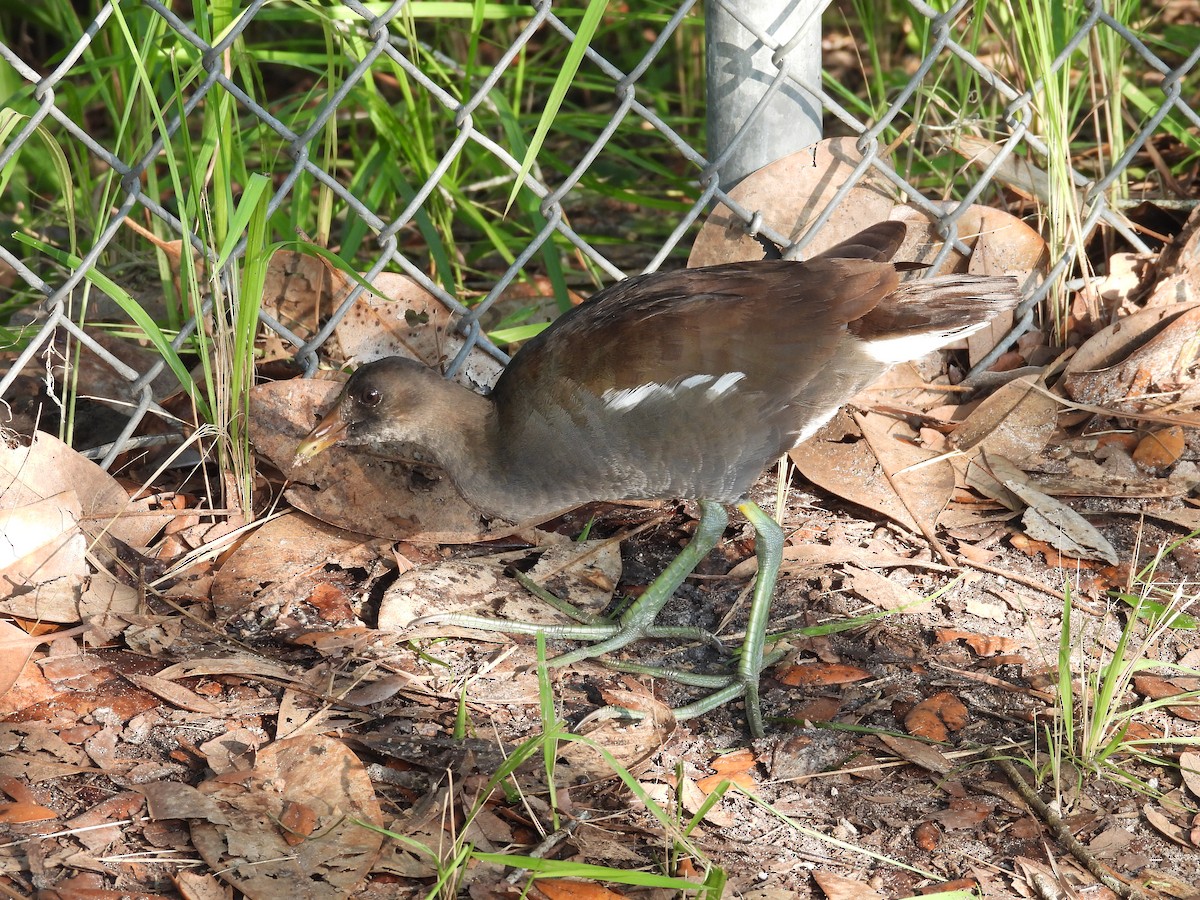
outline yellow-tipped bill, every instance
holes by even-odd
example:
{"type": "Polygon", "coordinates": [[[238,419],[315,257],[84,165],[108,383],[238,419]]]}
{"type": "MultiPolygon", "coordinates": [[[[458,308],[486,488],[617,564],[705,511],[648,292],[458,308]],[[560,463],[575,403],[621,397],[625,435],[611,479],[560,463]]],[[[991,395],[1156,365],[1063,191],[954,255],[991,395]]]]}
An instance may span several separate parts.
{"type": "Polygon", "coordinates": [[[344,438],[348,425],[342,414],[342,406],[339,402],[308,434],[297,447],[292,465],[298,466],[306,463],[344,438]]]}

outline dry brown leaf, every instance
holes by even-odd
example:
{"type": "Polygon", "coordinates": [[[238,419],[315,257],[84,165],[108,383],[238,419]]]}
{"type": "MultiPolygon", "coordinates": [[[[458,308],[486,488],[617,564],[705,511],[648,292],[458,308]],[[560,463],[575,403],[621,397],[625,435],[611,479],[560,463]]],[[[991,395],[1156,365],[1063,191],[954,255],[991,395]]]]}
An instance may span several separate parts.
{"type": "Polygon", "coordinates": [[[825,896],[827,900],[884,900],[883,896],[868,886],[865,882],[821,869],[814,869],[813,878],[825,896]]]}
{"type": "MultiPolygon", "coordinates": [[[[836,566],[851,562],[863,568],[910,568],[934,571],[951,571],[950,567],[943,564],[903,556],[899,554],[865,550],[861,547],[845,544],[834,545],[809,543],[785,545],[781,572],[791,574],[814,571],[826,566],[836,566]]],[[[732,568],[726,575],[730,578],[750,578],[757,570],[757,559],[752,556],[732,568]]]]}
{"type": "MultiPolygon", "coordinates": [[[[379,629],[404,630],[416,619],[429,615],[458,612],[478,613],[494,618],[516,621],[533,621],[549,625],[575,623],[572,619],[530,592],[504,571],[509,565],[526,560],[530,554],[526,551],[511,552],[467,559],[453,559],[409,570],[388,587],[381,601],[378,622],[379,629]]],[[[612,587],[600,588],[590,577],[599,577],[604,584],[615,585],[621,573],[619,546],[611,541],[595,541],[566,546],[559,552],[576,555],[581,561],[580,570],[595,574],[578,576],[575,590],[568,593],[554,591],[558,596],[594,614],[599,615],[612,597],[612,587]]],[[[472,631],[473,637],[507,643],[509,638],[496,633],[472,631]]],[[[563,555],[549,565],[567,570],[561,562],[569,557],[563,555]]],[[[563,580],[555,576],[551,581],[561,589],[563,580]]]]}
{"type": "Polygon", "coordinates": [[[1179,426],[1170,426],[1152,432],[1144,437],[1138,444],[1133,454],[1133,460],[1144,469],[1152,471],[1161,471],[1175,464],[1180,458],[1186,448],[1186,440],[1183,428],[1179,426]]]}
{"type": "Polygon", "coordinates": [[[1127,848],[1132,842],[1134,837],[1131,831],[1123,827],[1115,826],[1106,829],[1091,839],[1087,845],[1089,850],[1095,855],[1102,858],[1115,856],[1119,852],[1127,848]]]}
{"type": "Polygon", "coordinates": [[[183,900],[232,900],[233,895],[231,887],[222,883],[215,875],[191,872],[184,870],[176,873],[171,877],[183,900]]]}
{"type": "Polygon", "coordinates": [[[1040,491],[1053,496],[1137,498],[1164,498],[1181,496],[1187,490],[1166,479],[1142,475],[1123,452],[1110,448],[1102,466],[1091,459],[1077,457],[1067,460],[1067,471],[1060,473],[1040,473],[1030,479],[1040,491]]]}
{"type": "MultiPolygon", "coordinates": [[[[798,238],[827,204],[861,160],[853,138],[841,137],[824,140],[773,162],[746,177],[729,192],[732,199],[751,213],[761,213],[764,224],[792,240],[798,238]]],[[[814,255],[874,224],[887,219],[894,206],[895,188],[869,172],[834,210],[832,216],[806,249],[806,255],[814,255]]],[[[688,262],[689,267],[763,259],[763,245],[746,234],[743,220],[720,203],[708,216],[692,247],[688,262]]]]}
{"type": "Polygon", "coordinates": [[[1063,554],[1048,543],[1034,540],[1023,533],[1017,533],[1010,536],[1010,543],[1013,548],[1031,557],[1040,554],[1045,557],[1046,563],[1052,569],[1064,569],[1077,572],[1092,571],[1095,579],[1093,586],[1095,590],[1102,590],[1124,583],[1128,567],[1113,566],[1098,560],[1071,557],[1063,554]]]}
{"type": "Polygon", "coordinates": [[[135,549],[143,550],[151,538],[175,517],[169,513],[158,515],[125,515],[139,509],[130,505],[127,493],[113,477],[64,443],[43,432],[37,432],[29,446],[10,447],[0,441],[0,478],[4,482],[0,495],[0,509],[14,509],[68,491],[75,491],[81,502],[80,522],[85,534],[93,539],[106,531],[135,549]]]}
{"type": "Polygon", "coordinates": [[[119,825],[125,820],[141,816],[145,807],[145,797],[137,791],[127,790],[108,797],[67,820],[62,827],[74,832],[79,840],[90,852],[98,854],[110,848],[119,825]]]}
{"type": "MultiPolygon", "coordinates": [[[[363,363],[390,356],[402,356],[420,361],[431,367],[440,368],[461,350],[464,338],[453,329],[454,316],[438,299],[409,277],[398,273],[384,272],[377,276],[372,286],[376,293],[363,293],[336,327],[335,333],[345,358],[363,363]]],[[[456,376],[457,382],[475,390],[492,386],[504,367],[497,360],[479,351],[470,354],[456,376]]]]}
{"type": "MultiPolygon", "coordinates": [[[[0,722],[0,745],[4,750],[0,755],[0,778],[19,779],[32,785],[57,778],[86,773],[96,774],[100,771],[92,765],[83,751],[62,738],[54,727],[42,722],[0,722]]],[[[89,709],[94,710],[97,706],[95,696],[89,696],[89,709]]],[[[63,707],[59,705],[58,710],[62,716],[63,707]]]]}
{"type": "MultiPolygon", "coordinates": [[[[1136,692],[1153,700],[1163,700],[1196,690],[1193,686],[1183,687],[1166,678],[1150,675],[1135,676],[1133,682],[1136,692]]],[[[1167,706],[1168,710],[1181,719],[1194,722],[1200,722],[1200,703],[1193,699],[1189,702],[1167,706]]]]}
{"type": "Polygon", "coordinates": [[[1007,622],[1007,607],[1002,604],[989,602],[978,598],[969,598],[966,602],[965,607],[966,613],[1001,623],[1007,622]]]}
{"type": "MultiPolygon", "coordinates": [[[[1044,274],[1048,258],[1045,242],[1038,233],[1012,214],[991,207],[972,205],[957,218],[957,237],[972,251],[969,257],[952,248],[933,274],[1015,275],[1025,291],[1036,284],[1044,274]]],[[[911,207],[896,207],[888,218],[906,223],[908,233],[895,259],[932,265],[946,243],[925,212],[911,207]]],[[[972,364],[995,345],[995,341],[1011,327],[1012,313],[1000,316],[994,329],[985,328],[979,333],[983,336],[972,346],[968,339],[972,364]]]]}
{"type": "Polygon", "coordinates": [[[936,823],[930,821],[920,822],[913,832],[914,843],[921,849],[927,852],[933,852],[940,845],[942,838],[942,832],[936,823]]]}
{"type": "Polygon", "coordinates": [[[877,738],[899,757],[929,771],[944,775],[953,771],[954,767],[951,761],[936,747],[922,741],[896,735],[880,734],[877,738]]]}
{"type": "Polygon", "coordinates": [[[290,640],[294,645],[311,647],[323,656],[331,656],[348,652],[357,654],[378,643],[379,631],[363,626],[349,626],[328,631],[302,632],[291,636],[290,640]]]}
{"type": "Polygon", "coordinates": [[[622,574],[622,563],[619,540],[569,541],[550,545],[527,574],[532,581],[578,608],[598,615],[609,605],[622,574]]]}
{"type": "MultiPolygon", "coordinates": [[[[927,413],[933,419],[939,418],[948,423],[962,417],[954,415],[957,406],[947,404],[948,380],[945,375],[941,358],[936,355],[919,360],[906,362],[892,366],[848,404],[860,409],[894,408],[905,413],[912,411],[927,413]]],[[[941,453],[943,446],[926,448],[941,453]]],[[[922,440],[926,433],[923,428],[922,440]]]]}
{"type": "Polygon", "coordinates": [[[951,799],[947,809],[932,813],[931,818],[948,830],[959,830],[973,828],[987,820],[995,809],[995,802],[990,799],[972,797],[951,799]]]}
{"type": "Polygon", "coordinates": [[[951,733],[962,729],[969,721],[967,709],[958,698],[947,692],[939,692],[915,705],[904,718],[905,729],[912,735],[939,742],[945,742],[951,733]]]}
{"type": "Polygon", "coordinates": [[[757,762],[755,755],[750,749],[745,748],[715,757],[708,765],[716,772],[698,780],[697,785],[706,796],[715,790],[725,780],[756,794],[760,790],[754,778],[753,769],[757,762]]]}
{"type": "Polygon", "coordinates": [[[891,611],[902,611],[906,613],[919,613],[928,612],[932,605],[930,599],[900,584],[875,570],[846,566],[846,586],[851,592],[879,608],[891,611]]]}
{"type": "MultiPolygon", "coordinates": [[[[635,769],[660,750],[675,729],[676,722],[671,708],[654,696],[648,687],[631,680],[629,689],[601,688],[600,695],[608,706],[583,719],[576,728],[576,732],[603,748],[625,769],[635,769]],[[634,721],[610,716],[611,708],[631,710],[642,715],[634,721]]],[[[559,747],[559,755],[566,763],[566,771],[572,779],[598,780],[617,777],[611,763],[593,747],[581,742],[566,742],[559,747]]]]}
{"type": "Polygon", "coordinates": [[[1036,388],[1036,376],[1027,376],[1007,383],[984,400],[954,432],[951,439],[959,450],[975,453],[983,451],[1010,459],[1019,466],[1040,459],[1047,443],[1057,428],[1057,405],[1053,399],[1036,388]]]}
{"type": "Polygon", "coordinates": [[[68,576],[84,576],[90,571],[86,562],[87,540],[79,528],[82,511],[80,499],[76,491],[63,491],[43,499],[15,507],[0,509],[0,532],[6,537],[0,546],[0,600],[17,592],[24,593],[32,586],[68,576]]]}
{"type": "Polygon", "coordinates": [[[1167,245],[1159,255],[1155,269],[1160,278],[1144,305],[1148,307],[1177,305],[1200,301],[1200,214],[1194,209],[1184,226],[1171,243],[1167,245]]]}
{"type": "Polygon", "coordinates": [[[873,677],[872,673],[859,667],[842,664],[814,662],[790,666],[774,673],[776,680],[791,686],[824,686],[851,683],[873,677]]]}
{"type": "Polygon", "coordinates": [[[196,658],[171,665],[155,673],[159,679],[176,679],[211,676],[237,676],[258,679],[264,679],[290,683],[295,679],[295,673],[283,664],[257,656],[241,656],[231,655],[230,657],[196,658]]]}
{"type": "Polygon", "coordinates": [[[1193,379],[1188,373],[1200,350],[1200,302],[1185,305],[1145,309],[1102,330],[1087,341],[1069,361],[1063,373],[1062,383],[1070,397],[1078,402],[1136,414],[1163,401],[1153,395],[1171,391],[1191,383],[1193,379]]]}
{"type": "MultiPolygon", "coordinates": [[[[48,626],[39,626],[36,634],[30,634],[11,622],[0,620],[0,696],[5,698],[5,702],[13,704],[12,709],[20,708],[21,697],[5,697],[22,677],[31,673],[35,679],[40,673],[37,669],[29,670],[29,663],[36,648],[41,644],[85,634],[91,629],[85,624],[74,628],[53,630],[48,626]]],[[[0,718],[13,710],[0,706],[0,718]]]]}
{"type": "Polygon", "coordinates": [[[837,716],[841,708],[841,703],[838,699],[831,697],[819,697],[801,703],[789,708],[788,716],[796,721],[807,722],[830,722],[837,716]]]}
{"type": "Polygon", "coordinates": [[[0,556],[0,612],[33,620],[68,623],[83,621],[90,626],[89,640],[93,643],[105,642],[124,628],[123,614],[136,612],[141,602],[135,590],[114,579],[108,572],[94,569],[94,560],[103,559],[110,534],[139,551],[173,517],[169,515],[137,515],[138,507],[130,503],[126,491],[107,473],[52,436],[37,432],[29,447],[0,445],[0,478],[5,484],[0,496],[0,523],[7,538],[0,556]]]}
{"type": "Polygon", "coordinates": [[[536,887],[551,900],[622,900],[627,896],[610,889],[594,881],[574,881],[562,879],[551,879],[544,878],[536,880],[536,887]]]}
{"type": "Polygon", "coordinates": [[[811,438],[789,452],[789,456],[805,479],[826,491],[892,519],[914,533],[920,533],[920,527],[890,484],[882,468],[850,413],[843,409],[811,438]]]}
{"type": "MultiPolygon", "coordinates": [[[[694,780],[685,774],[678,782],[674,776],[666,776],[666,780],[675,787],[676,793],[679,801],[687,812],[693,816],[697,814],[707,799],[707,795],[700,789],[694,780]]],[[[735,820],[733,812],[727,803],[723,801],[716,803],[705,813],[704,820],[715,827],[727,827],[733,824],[735,820]]]]}
{"type": "Polygon", "coordinates": [[[952,465],[938,454],[918,445],[919,435],[906,423],[894,417],[870,413],[854,415],[864,437],[886,475],[894,492],[922,533],[931,541],[936,520],[949,501],[954,489],[955,477],[952,465]]]}
{"type": "Polygon", "coordinates": [[[950,522],[945,520],[947,516],[954,519],[960,519],[963,510],[961,504],[954,504],[950,511],[938,520],[950,535],[957,539],[957,551],[959,556],[970,562],[984,565],[991,564],[1001,553],[999,548],[985,548],[971,542],[966,538],[977,536],[977,532],[968,532],[961,527],[961,521],[952,528],[950,522]]]}
{"type": "Polygon", "coordinates": [[[1019,641],[1001,636],[990,636],[948,628],[935,629],[936,636],[939,643],[945,643],[962,639],[978,657],[988,657],[1015,652],[1023,647],[1019,641]]]}
{"type": "Polygon", "coordinates": [[[1179,758],[1179,767],[1182,779],[1184,784],[1196,799],[1200,799],[1200,752],[1192,751],[1184,751],[1179,758]]]}
{"type": "Polygon", "coordinates": [[[369,872],[382,846],[383,835],[356,824],[354,818],[380,826],[383,820],[369,778],[360,761],[342,743],[321,736],[285,739],[258,750],[253,769],[242,773],[236,782],[216,780],[201,783],[199,791],[218,812],[188,819],[194,844],[207,863],[225,880],[252,898],[288,897],[292,900],[337,900],[348,895],[369,872]],[[298,835],[283,826],[286,810],[292,803],[309,807],[314,820],[310,833],[298,835]]]}
{"type": "Polygon", "coordinates": [[[1130,252],[1114,252],[1107,257],[1107,273],[1093,281],[1091,287],[1104,302],[1104,309],[1119,309],[1131,303],[1133,296],[1139,292],[1145,278],[1149,273],[1146,256],[1130,252]]]}
{"type": "MultiPolygon", "coordinates": [[[[852,773],[854,777],[874,780],[882,773],[882,768],[870,754],[863,750],[850,734],[817,728],[805,728],[787,735],[780,734],[780,739],[769,744],[763,762],[766,766],[769,779],[773,782],[796,781],[837,771],[852,773]]],[[[790,716],[795,720],[814,722],[827,721],[837,713],[837,700],[833,698],[820,698],[791,711],[790,716]],[[813,708],[815,715],[811,717],[795,714],[805,707],[813,708]]]]}
{"type": "Polygon", "coordinates": [[[121,632],[129,621],[142,611],[144,604],[137,590],[117,580],[104,570],[88,575],[71,575],[36,585],[30,591],[0,601],[0,612],[26,619],[61,623],[82,622],[87,626],[86,639],[91,644],[102,644],[121,632]]]}
{"type": "MultiPolygon", "coordinates": [[[[371,290],[361,293],[322,346],[322,352],[339,365],[354,360],[361,363],[396,354],[438,367],[461,350],[463,338],[453,330],[453,313],[434,296],[406,275],[384,271],[375,277],[371,290]]],[[[275,253],[268,264],[262,307],[299,337],[309,340],[357,284],[319,256],[298,252],[275,253]]],[[[498,361],[482,353],[472,353],[460,372],[458,381],[472,388],[492,385],[502,368],[498,361]]],[[[264,360],[289,358],[296,348],[271,331],[264,341],[264,360]]]]}
{"type": "Polygon", "coordinates": [[[1072,900],[1062,887],[1060,874],[1058,870],[1041,862],[1023,857],[1015,857],[1014,867],[1025,883],[1022,887],[1022,895],[1036,897],[1040,900],[1072,900]]]}
{"type": "Polygon", "coordinates": [[[1148,823],[1158,832],[1173,842],[1182,846],[1191,848],[1193,846],[1188,838],[1188,833],[1161,808],[1146,804],[1142,809],[1148,823]]]}
{"type": "Polygon", "coordinates": [[[124,677],[144,690],[181,709],[212,716],[222,715],[221,708],[207,699],[168,679],[134,673],[124,673],[124,677]]]}
{"type": "MultiPolygon", "coordinates": [[[[303,340],[310,339],[350,290],[351,284],[344,274],[321,257],[297,251],[281,251],[271,255],[267,265],[263,289],[262,309],[303,340]]],[[[262,341],[263,361],[271,361],[291,358],[296,347],[269,328],[262,341]]],[[[338,350],[335,338],[323,344],[323,350],[343,359],[338,350]]]]}
{"type": "Polygon", "coordinates": [[[1139,870],[1136,877],[1131,881],[1144,891],[1157,893],[1158,895],[1176,900],[1195,900],[1196,894],[1196,885],[1194,881],[1186,881],[1171,872],[1151,866],[1139,870]]]}
{"type": "Polygon", "coordinates": [[[17,824],[58,819],[60,815],[53,810],[36,803],[28,802],[16,802],[12,803],[0,802],[0,823],[7,824],[17,824]]]}
{"type": "Polygon", "coordinates": [[[6,694],[18,680],[36,648],[36,644],[29,634],[7,621],[0,620],[0,696],[6,694]]]}
{"type": "Polygon", "coordinates": [[[1022,471],[1000,455],[983,454],[968,464],[966,478],[968,485],[989,497],[1022,514],[1023,529],[1032,540],[1044,542],[1067,556],[1085,559],[1099,559],[1115,566],[1119,561],[1115,550],[1103,535],[1074,510],[1032,486],[1022,471]]]}
{"type": "Polygon", "coordinates": [[[383,542],[375,542],[361,534],[336,528],[299,513],[290,512],[265,523],[250,533],[224,562],[212,584],[211,596],[222,618],[240,614],[253,604],[274,606],[282,610],[299,603],[314,603],[313,596],[327,580],[337,579],[338,573],[325,568],[369,569],[383,551],[383,542]]]}
{"type": "Polygon", "coordinates": [[[1022,515],[1023,530],[1033,539],[1046,542],[1063,554],[1078,558],[1099,559],[1116,566],[1119,561],[1116,551],[1105,537],[1081,516],[1065,505],[1028,485],[1014,480],[1006,480],[1003,485],[1018,496],[1028,507],[1022,515]]]}

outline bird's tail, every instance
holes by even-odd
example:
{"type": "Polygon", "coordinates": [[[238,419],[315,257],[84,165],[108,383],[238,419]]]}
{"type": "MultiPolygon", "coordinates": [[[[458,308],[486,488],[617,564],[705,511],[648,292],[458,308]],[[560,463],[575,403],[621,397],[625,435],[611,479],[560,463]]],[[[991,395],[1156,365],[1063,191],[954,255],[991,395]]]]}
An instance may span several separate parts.
{"type": "Polygon", "coordinates": [[[850,325],[857,336],[867,344],[872,357],[889,364],[915,359],[980,330],[1001,313],[1015,308],[1022,300],[1016,277],[1007,276],[951,275],[903,283],[870,312],[850,325]]]}

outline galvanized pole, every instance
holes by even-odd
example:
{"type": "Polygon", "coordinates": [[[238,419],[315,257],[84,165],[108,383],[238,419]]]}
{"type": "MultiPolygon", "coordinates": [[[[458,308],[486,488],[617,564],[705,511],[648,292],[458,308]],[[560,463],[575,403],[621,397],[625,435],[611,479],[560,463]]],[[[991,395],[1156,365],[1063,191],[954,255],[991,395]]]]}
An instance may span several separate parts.
{"type": "Polygon", "coordinates": [[[821,111],[816,99],[800,85],[819,86],[821,69],[820,13],[829,0],[705,0],[707,69],[708,160],[715,162],[722,188],[730,188],[748,174],[821,138],[821,111]]]}

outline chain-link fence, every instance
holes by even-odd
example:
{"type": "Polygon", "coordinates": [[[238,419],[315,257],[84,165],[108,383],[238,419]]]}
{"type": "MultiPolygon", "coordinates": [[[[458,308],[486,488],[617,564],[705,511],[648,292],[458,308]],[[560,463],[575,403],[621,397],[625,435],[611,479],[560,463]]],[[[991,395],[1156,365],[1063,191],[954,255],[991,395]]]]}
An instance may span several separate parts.
{"type": "MultiPolygon", "coordinates": [[[[727,146],[704,148],[704,100],[691,73],[703,54],[703,11],[694,1],[644,13],[608,11],[608,29],[591,38],[570,86],[571,109],[556,116],[531,167],[522,166],[542,104],[555,95],[550,78],[561,70],[578,33],[593,26],[584,10],[540,0],[529,6],[474,3],[249,3],[201,24],[182,17],[178,3],[129,0],[100,5],[94,19],[61,23],[60,44],[21,32],[4,35],[6,115],[0,127],[0,211],[18,237],[0,239],[0,259],[11,271],[3,312],[11,317],[0,391],[49,370],[46,353],[66,341],[81,344],[122,381],[130,405],[119,434],[87,450],[107,464],[135,441],[147,414],[161,413],[165,361],[129,363],[90,323],[103,316],[82,298],[105,295],[118,303],[107,318],[144,327],[129,301],[161,292],[176,299],[165,311],[135,302],[179,351],[203,328],[214,278],[230,292],[243,246],[223,246],[238,215],[219,200],[238,197],[248,174],[269,175],[271,228],[332,246],[370,281],[385,268],[405,273],[457,312],[467,341],[453,367],[475,345],[503,359],[483,326],[496,298],[531,272],[548,278],[554,294],[679,261],[709,208],[722,201],[752,230],[787,248],[793,236],[767,228],[758,210],[741,206],[721,184],[720,171],[739,141],[759,141],[760,107],[739,110],[727,146]],[[210,287],[196,297],[167,257],[192,246],[210,287]],[[127,221],[156,236],[158,253],[127,221]]],[[[1139,253],[1150,249],[1119,207],[1130,191],[1171,200],[1168,152],[1196,159],[1200,122],[1195,81],[1200,47],[1148,41],[1110,14],[1106,0],[1067,5],[1075,17],[1043,71],[1009,55],[968,51],[988,6],[963,0],[943,12],[920,0],[905,5],[907,66],[901,81],[854,83],[847,70],[829,71],[845,16],[825,11],[827,72],[819,85],[803,72],[814,48],[791,33],[774,33],[732,0],[714,0],[707,14],[731,17],[759,47],[767,68],[724,70],[762,80],[761,109],[789,94],[823,114],[825,132],[855,136],[862,161],[804,233],[810,235],[863,177],[881,178],[937,222],[947,252],[964,249],[957,228],[970,203],[1038,188],[1013,184],[1012,161],[1040,164],[1059,152],[1046,143],[1040,109],[1082,60],[1112,59],[1107,95],[1095,99],[1111,125],[1071,174],[1085,234],[1103,222],[1139,253]],[[947,127],[986,136],[993,151],[966,179],[958,171],[957,205],[944,203],[947,183],[913,175],[906,146],[947,127]],[[859,90],[888,98],[871,110],[853,101],[859,90]]],[[[320,348],[363,289],[356,283],[334,312],[305,334],[264,310],[260,318],[311,372],[320,348]]],[[[1028,300],[1011,344],[1045,292],[1077,272],[1074,243],[1055,252],[1050,275],[1028,300]]],[[[720,103],[727,92],[711,82],[708,103],[720,103]]],[[[869,65],[879,77],[889,65],[886,53],[869,65]]],[[[1160,38],[1170,17],[1157,11],[1160,38]]]]}

